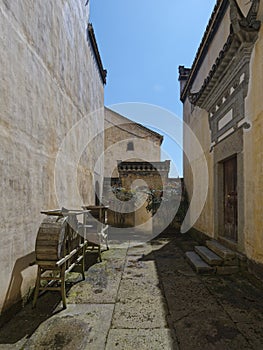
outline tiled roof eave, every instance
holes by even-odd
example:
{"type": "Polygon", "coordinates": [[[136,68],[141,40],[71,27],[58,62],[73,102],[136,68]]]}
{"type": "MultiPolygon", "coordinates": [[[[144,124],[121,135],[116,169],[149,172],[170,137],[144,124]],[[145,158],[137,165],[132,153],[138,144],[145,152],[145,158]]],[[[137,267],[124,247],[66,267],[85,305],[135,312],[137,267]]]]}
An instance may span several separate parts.
{"type": "Polygon", "coordinates": [[[180,98],[183,103],[185,100],[192,84],[197,74],[205,56],[208,50],[209,46],[212,41],[214,36],[216,33],[220,23],[229,5],[228,0],[217,0],[217,1],[210,18],[204,34],[198,49],[191,68],[187,81],[183,90],[180,98]]]}
{"type": "MultiPolygon", "coordinates": [[[[236,38],[242,41],[251,41],[251,37],[254,38],[256,37],[261,24],[257,19],[259,8],[260,0],[251,0],[251,6],[246,17],[245,18],[236,1],[237,0],[217,0],[217,1],[200,45],[195,58],[188,77],[180,97],[180,98],[183,103],[188,96],[200,68],[209,49],[209,46],[213,39],[229,6],[230,6],[230,16],[231,24],[230,37],[234,32],[236,38]]],[[[220,55],[224,55],[224,48],[220,53],[220,55]]],[[[207,78],[209,81],[209,74],[207,78]]],[[[221,61],[220,56],[219,59],[221,61]]]]}
{"type": "Polygon", "coordinates": [[[91,23],[88,23],[88,36],[93,50],[100,75],[102,81],[105,86],[106,82],[107,71],[108,70],[104,69],[99,51],[95,35],[93,27],[91,23]]]}
{"type": "Polygon", "coordinates": [[[242,43],[252,44],[257,39],[258,30],[249,28],[249,30],[246,29],[241,31],[240,33],[235,34],[232,32],[229,36],[226,42],[215,61],[210,71],[207,76],[204,80],[202,86],[198,92],[189,92],[188,97],[191,103],[198,106],[202,108],[204,107],[204,103],[206,99],[210,92],[218,82],[219,78],[220,79],[238,51],[242,43]]]}
{"type": "Polygon", "coordinates": [[[136,161],[124,161],[119,163],[118,166],[118,172],[121,173],[125,173],[130,172],[128,173],[134,172],[138,173],[139,172],[157,172],[155,171],[162,172],[169,172],[170,168],[170,160],[167,160],[163,161],[156,162],[136,161]]]}
{"type": "Polygon", "coordinates": [[[188,92],[188,98],[192,104],[200,106],[205,98],[208,92],[210,91],[222,72],[232,59],[233,58],[233,54],[236,50],[235,45],[233,45],[233,34],[230,34],[223,48],[220,52],[213,65],[208,75],[204,80],[203,84],[198,92],[188,92]]]}

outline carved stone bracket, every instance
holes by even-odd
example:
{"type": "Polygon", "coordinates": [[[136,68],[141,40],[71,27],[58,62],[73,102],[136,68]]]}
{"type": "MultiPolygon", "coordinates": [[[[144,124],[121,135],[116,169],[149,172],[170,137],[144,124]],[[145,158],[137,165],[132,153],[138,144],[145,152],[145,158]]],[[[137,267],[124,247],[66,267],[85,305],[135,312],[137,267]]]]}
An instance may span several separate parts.
{"type": "Polygon", "coordinates": [[[260,22],[256,20],[259,2],[258,0],[254,0],[248,13],[247,18],[243,15],[235,0],[230,0],[230,10],[231,24],[230,33],[226,43],[221,51],[199,91],[194,93],[189,93],[188,97],[191,103],[204,109],[209,112],[209,122],[211,133],[211,140],[212,144],[217,143],[221,137],[232,129],[237,129],[239,123],[245,116],[245,98],[247,95],[249,79],[249,63],[254,44],[258,36],[258,31],[260,27],[260,22]]]}

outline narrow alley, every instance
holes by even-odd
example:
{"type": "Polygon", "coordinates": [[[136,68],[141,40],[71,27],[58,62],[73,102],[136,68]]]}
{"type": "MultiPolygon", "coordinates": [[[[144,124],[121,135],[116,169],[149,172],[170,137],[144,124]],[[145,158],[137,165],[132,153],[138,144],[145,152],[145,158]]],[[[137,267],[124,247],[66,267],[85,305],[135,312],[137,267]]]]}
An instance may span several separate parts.
{"type": "Polygon", "coordinates": [[[229,276],[207,275],[197,275],[188,264],[183,253],[197,243],[189,236],[170,232],[161,235],[148,244],[129,244],[118,245],[111,242],[110,250],[102,252],[102,263],[96,263],[96,257],[93,253],[88,255],[89,267],[86,272],[86,280],[77,282],[78,273],[68,274],[67,289],[67,309],[63,310],[59,295],[55,293],[46,293],[38,299],[37,307],[33,310],[31,304],[26,305],[13,319],[3,326],[0,332],[0,349],[26,349],[30,350],[65,349],[89,349],[100,350],[121,349],[125,350],[140,349],[186,349],[261,349],[263,342],[263,311],[262,288],[249,282],[250,276],[239,273],[229,276]]]}

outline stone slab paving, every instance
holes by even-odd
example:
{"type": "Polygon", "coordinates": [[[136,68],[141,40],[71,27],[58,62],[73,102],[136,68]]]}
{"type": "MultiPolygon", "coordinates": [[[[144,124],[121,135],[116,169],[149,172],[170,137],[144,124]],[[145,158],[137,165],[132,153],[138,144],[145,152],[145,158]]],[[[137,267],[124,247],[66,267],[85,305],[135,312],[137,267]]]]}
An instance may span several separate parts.
{"type": "Polygon", "coordinates": [[[24,350],[31,350],[66,349],[64,350],[81,349],[85,350],[94,349],[104,349],[105,347],[107,334],[109,330],[114,306],[112,305],[100,305],[88,304],[77,305],[71,304],[63,311],[41,324],[35,333],[24,346],[24,350]]]}
{"type": "Polygon", "coordinates": [[[133,246],[128,251],[126,262],[122,279],[118,293],[118,299],[115,308],[112,323],[112,328],[144,329],[163,328],[167,327],[166,316],[167,313],[165,300],[161,291],[158,285],[159,283],[156,267],[154,261],[142,261],[143,257],[145,253],[152,254],[151,245],[149,244],[144,246],[140,245],[137,248],[133,246]]]}
{"type": "Polygon", "coordinates": [[[5,344],[0,344],[0,350],[19,350],[23,349],[24,346],[27,341],[27,338],[25,337],[21,339],[20,340],[13,344],[3,343],[5,344]]]}
{"type": "Polygon", "coordinates": [[[205,349],[207,350],[220,349],[224,350],[251,349],[250,345],[246,338],[241,334],[234,324],[224,312],[217,309],[210,309],[208,306],[208,309],[195,313],[190,313],[174,324],[176,331],[176,335],[179,341],[179,345],[181,350],[196,349],[205,349]]]}
{"type": "Polygon", "coordinates": [[[194,350],[263,349],[263,288],[252,285],[244,275],[240,274],[229,276],[201,276],[195,273],[185,259],[184,253],[199,243],[187,236],[171,233],[160,236],[149,244],[138,243],[134,244],[111,245],[111,250],[103,252],[103,262],[91,265],[87,271],[85,281],[80,281],[78,277],[72,274],[68,280],[71,286],[67,293],[68,309],[62,310],[59,295],[55,293],[47,293],[40,297],[35,310],[28,304],[0,330],[0,350],[12,349],[26,350],[61,350],[66,349],[87,350],[137,349],[164,350],[194,350]]]}
{"type": "Polygon", "coordinates": [[[111,329],[109,333],[106,350],[114,350],[112,349],[121,350],[136,350],[134,349],[143,350],[164,350],[171,350],[175,349],[174,345],[172,341],[172,335],[170,329],[120,329],[111,329]]]}
{"type": "Polygon", "coordinates": [[[204,282],[209,290],[215,297],[225,311],[233,321],[238,329],[255,349],[263,349],[263,304],[262,300],[263,290],[258,288],[253,285],[242,275],[237,275],[235,276],[230,276],[219,279],[215,275],[213,279],[204,279],[204,282]]]}
{"type": "Polygon", "coordinates": [[[126,258],[127,248],[122,249],[116,248],[111,248],[111,251],[106,251],[103,255],[103,262],[91,266],[86,274],[85,281],[75,284],[70,290],[67,297],[67,302],[72,303],[83,304],[87,303],[110,304],[115,303],[124,267],[124,262],[126,258]]]}
{"type": "Polygon", "coordinates": [[[263,309],[262,288],[258,288],[251,284],[243,274],[238,274],[230,276],[205,276],[199,275],[189,269],[185,263],[184,253],[198,243],[186,237],[178,235],[175,239],[171,239],[169,243],[155,253],[155,259],[169,310],[169,326],[175,329],[179,349],[223,349],[254,349],[259,350],[263,348],[263,309]],[[174,256],[170,255],[171,250],[175,252],[174,256]]]}

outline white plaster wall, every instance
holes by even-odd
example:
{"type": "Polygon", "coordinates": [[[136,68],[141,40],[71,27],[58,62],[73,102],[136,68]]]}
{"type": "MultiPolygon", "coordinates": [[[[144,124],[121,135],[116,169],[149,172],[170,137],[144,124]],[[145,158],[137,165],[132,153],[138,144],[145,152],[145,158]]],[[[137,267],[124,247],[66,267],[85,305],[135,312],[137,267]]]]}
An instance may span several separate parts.
{"type": "MultiPolygon", "coordinates": [[[[94,203],[94,194],[92,188],[92,180],[96,158],[103,152],[103,134],[85,149],[83,155],[79,154],[82,144],[94,135],[103,130],[104,121],[103,106],[103,86],[91,48],[87,40],[86,30],[88,19],[88,9],[82,0],[63,0],[59,1],[49,0],[0,0],[0,135],[1,143],[0,160],[1,170],[0,175],[1,191],[0,204],[1,210],[0,281],[0,309],[4,310],[26,295],[35,282],[35,267],[29,267],[29,263],[34,260],[34,250],[37,231],[43,217],[40,213],[40,209],[52,209],[62,205],[76,208],[80,206],[79,197],[88,203],[94,203]],[[57,169],[58,178],[56,190],[54,183],[55,161],[65,136],[69,135],[69,130],[85,117],[85,122],[81,124],[81,128],[76,128],[67,140],[67,156],[63,155],[57,169]],[[81,156],[77,176],[79,195],[73,191],[72,182],[76,156],[81,156]],[[99,108],[100,112],[95,115],[91,113],[99,108]]],[[[102,160],[97,166],[97,176],[101,182],[103,175],[102,160]]]]}
{"type": "MultiPolygon", "coordinates": [[[[213,223],[214,219],[214,204],[213,181],[213,155],[210,151],[211,141],[208,119],[208,113],[204,110],[196,106],[190,115],[190,119],[188,125],[197,138],[202,150],[202,154],[199,154],[199,158],[193,159],[189,162],[186,155],[192,156],[195,152],[196,144],[195,140],[186,128],[184,130],[184,149],[185,153],[184,158],[184,181],[190,201],[192,200],[192,195],[195,190],[197,199],[191,203],[191,217],[199,217],[198,218],[194,225],[194,228],[205,233],[210,236],[214,236],[214,227],[213,223]],[[201,176],[198,177],[200,166],[204,166],[202,162],[202,155],[204,155],[207,164],[208,172],[208,183],[206,184],[201,176]],[[200,207],[202,203],[198,200],[202,197],[203,193],[202,192],[207,185],[208,189],[207,197],[203,207],[200,207]],[[196,174],[196,180],[195,189],[193,187],[193,174],[196,174]],[[201,209],[201,214],[198,216],[197,214],[201,209]]],[[[186,113],[190,113],[190,105],[187,100],[184,107],[184,112],[186,113]]],[[[186,118],[188,114],[185,115],[186,118]]]]}
{"type": "MultiPolygon", "coordinates": [[[[209,176],[208,181],[208,190],[207,199],[200,215],[193,227],[212,237],[214,236],[214,210],[213,171],[213,155],[210,151],[211,141],[210,131],[208,121],[208,115],[206,111],[197,107],[192,108],[192,106],[187,98],[184,104],[184,120],[195,134],[201,144],[207,163],[209,176]]],[[[221,24],[209,46],[208,51],[198,71],[192,87],[191,92],[197,92],[203,84],[204,80],[208,75],[219,54],[227,40],[230,30],[230,10],[229,6],[222,20],[221,24]]],[[[196,163],[189,164],[185,156],[184,157],[184,180],[190,199],[193,191],[193,183],[192,168],[194,169],[198,167],[198,159],[196,163]]],[[[184,131],[184,149],[188,151],[191,155],[191,146],[194,149],[193,143],[190,137],[186,135],[186,131],[184,131]]],[[[200,203],[196,203],[192,209],[191,216],[200,210],[200,203]]]]}
{"type": "Polygon", "coordinates": [[[230,32],[230,11],[228,7],[220,26],[217,31],[212,41],[209,46],[209,50],[205,57],[204,61],[202,63],[192,87],[191,91],[196,93],[200,89],[203,84],[204,80],[208,75],[215,61],[227,40],[228,36],[230,32]]]}
{"type": "Polygon", "coordinates": [[[107,108],[105,110],[105,151],[104,155],[105,161],[105,166],[104,171],[105,177],[118,177],[117,164],[117,160],[128,161],[130,160],[137,161],[141,160],[151,162],[160,161],[160,138],[156,136],[145,128],[141,127],[115,112],[107,108]],[[134,145],[134,151],[127,151],[127,144],[130,140],[134,145]]]}
{"type": "Polygon", "coordinates": [[[247,15],[251,6],[251,1],[243,0],[237,0],[237,2],[244,16],[248,16],[247,15]]]}
{"type": "MultiPolygon", "coordinates": [[[[263,128],[263,105],[262,92],[263,70],[263,26],[261,25],[258,38],[255,44],[252,54],[250,64],[250,76],[248,93],[245,102],[245,119],[250,123],[251,128],[243,132],[244,148],[243,152],[244,162],[243,168],[244,174],[244,242],[245,254],[254,261],[263,264],[263,244],[262,237],[263,217],[262,213],[263,181],[263,140],[262,136],[263,128]]],[[[203,147],[208,161],[209,171],[209,191],[206,205],[199,219],[196,223],[194,227],[202,231],[212,235],[213,231],[213,173],[213,152],[209,154],[209,144],[210,132],[208,126],[208,118],[205,112],[197,107],[192,112],[189,100],[186,100],[184,107],[184,119],[189,125],[199,139],[203,147]]],[[[229,30],[229,8],[210,48],[207,57],[200,70],[194,83],[192,91],[195,91],[199,89],[207,75],[212,62],[216,59],[218,51],[222,48],[229,30]]],[[[192,193],[192,177],[190,165],[185,160],[184,165],[184,178],[188,191],[192,193]]],[[[251,5],[249,1],[241,0],[237,2],[241,5],[242,12],[246,15],[251,5]]],[[[260,3],[258,18],[263,23],[263,2],[260,3]]],[[[192,141],[185,138],[184,142],[186,147],[192,141]]]]}
{"type": "MultiPolygon", "coordinates": [[[[250,64],[250,77],[248,93],[245,105],[245,116],[247,121],[249,121],[251,128],[244,132],[244,182],[245,188],[244,213],[245,219],[244,228],[245,250],[248,257],[256,262],[263,263],[263,243],[262,238],[263,216],[263,207],[262,203],[263,193],[263,139],[262,135],[263,131],[263,105],[262,92],[263,70],[263,63],[262,59],[263,53],[263,26],[261,25],[259,36],[252,53],[250,64]]],[[[263,22],[263,4],[261,1],[258,15],[258,19],[263,22]]]]}

